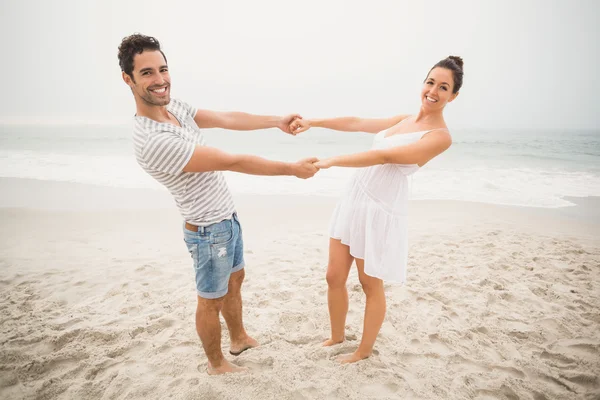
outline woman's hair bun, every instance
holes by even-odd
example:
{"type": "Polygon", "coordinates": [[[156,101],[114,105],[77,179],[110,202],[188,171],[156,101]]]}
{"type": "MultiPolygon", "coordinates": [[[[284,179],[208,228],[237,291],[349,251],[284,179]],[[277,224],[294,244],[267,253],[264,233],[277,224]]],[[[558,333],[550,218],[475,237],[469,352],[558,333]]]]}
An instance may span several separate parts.
{"type": "Polygon", "coordinates": [[[463,63],[464,65],[462,58],[458,56],[449,56],[448,58],[454,61],[458,67],[460,67],[461,71],[463,68],[463,63]]]}

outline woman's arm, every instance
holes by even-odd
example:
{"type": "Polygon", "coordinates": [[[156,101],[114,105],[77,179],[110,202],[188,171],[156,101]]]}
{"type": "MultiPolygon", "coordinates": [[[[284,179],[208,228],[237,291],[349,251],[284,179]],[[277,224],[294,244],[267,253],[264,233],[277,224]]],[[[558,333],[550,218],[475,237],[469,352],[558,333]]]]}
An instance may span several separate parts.
{"type": "Polygon", "coordinates": [[[444,130],[436,130],[427,134],[417,142],[407,145],[394,147],[387,149],[372,150],[364,152],[348,155],[336,156],[319,161],[314,165],[318,168],[323,169],[334,166],[345,167],[364,167],[381,164],[415,164],[422,166],[430,160],[443,152],[450,147],[452,140],[448,131],[444,130]]]}
{"type": "Polygon", "coordinates": [[[353,117],[344,117],[325,119],[295,119],[290,125],[293,134],[297,134],[305,131],[312,127],[320,127],[340,131],[377,133],[393,126],[409,116],[410,115],[399,115],[389,118],[373,119],[353,117]]]}

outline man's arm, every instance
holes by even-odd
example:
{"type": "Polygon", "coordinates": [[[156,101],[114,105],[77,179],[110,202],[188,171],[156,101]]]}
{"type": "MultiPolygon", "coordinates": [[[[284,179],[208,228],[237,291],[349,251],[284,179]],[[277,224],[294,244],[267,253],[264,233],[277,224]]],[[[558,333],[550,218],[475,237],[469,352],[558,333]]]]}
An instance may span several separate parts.
{"type": "Polygon", "coordinates": [[[302,118],[297,114],[291,114],[283,117],[275,116],[268,116],[256,115],[240,112],[223,112],[198,109],[193,119],[200,128],[220,128],[241,131],[274,128],[278,128],[287,133],[291,133],[289,126],[292,120],[298,118],[302,118]]]}
{"type": "Polygon", "coordinates": [[[268,160],[261,157],[250,155],[239,155],[231,154],[215,148],[204,146],[196,146],[191,158],[182,170],[186,172],[230,171],[248,174],[274,176],[281,175],[289,175],[304,179],[312,177],[318,170],[313,163],[319,160],[316,158],[309,158],[292,163],[268,160]]]}
{"type": "Polygon", "coordinates": [[[444,130],[437,130],[429,133],[416,142],[408,145],[394,147],[386,149],[368,151],[349,155],[336,156],[314,163],[319,168],[328,168],[333,166],[348,167],[364,167],[382,164],[417,164],[421,166],[450,147],[452,140],[448,131],[444,130]]]}

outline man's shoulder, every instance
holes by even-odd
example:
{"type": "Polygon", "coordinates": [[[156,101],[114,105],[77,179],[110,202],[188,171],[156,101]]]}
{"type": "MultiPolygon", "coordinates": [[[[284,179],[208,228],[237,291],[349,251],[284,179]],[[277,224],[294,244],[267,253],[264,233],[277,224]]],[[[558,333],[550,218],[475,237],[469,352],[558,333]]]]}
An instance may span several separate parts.
{"type": "MultiPolygon", "coordinates": [[[[138,139],[137,142],[140,143],[144,139],[157,134],[164,134],[173,135],[173,137],[180,137],[184,128],[168,123],[160,122],[147,117],[139,116],[135,116],[133,126],[133,136],[138,139]]],[[[188,104],[178,99],[172,98],[167,106],[167,110],[183,123],[185,121],[189,121],[188,117],[194,119],[191,114],[195,111],[188,104]]]]}
{"type": "Polygon", "coordinates": [[[146,135],[161,130],[161,123],[147,117],[139,116],[134,116],[133,131],[134,135],[146,135]]]}
{"type": "Polygon", "coordinates": [[[195,113],[195,109],[191,105],[186,102],[176,98],[172,98],[168,106],[168,110],[173,114],[181,118],[185,118],[189,116],[193,118],[195,113]]]}

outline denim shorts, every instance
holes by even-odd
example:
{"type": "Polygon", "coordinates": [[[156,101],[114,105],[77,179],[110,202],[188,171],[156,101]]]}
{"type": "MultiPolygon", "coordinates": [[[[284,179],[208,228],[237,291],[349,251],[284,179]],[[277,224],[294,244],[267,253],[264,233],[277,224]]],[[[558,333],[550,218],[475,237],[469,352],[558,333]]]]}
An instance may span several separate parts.
{"type": "Polygon", "coordinates": [[[199,296],[208,299],[215,299],[227,295],[230,275],[244,268],[242,229],[236,213],[231,218],[205,227],[199,227],[197,232],[186,229],[184,223],[184,240],[193,260],[195,273],[196,289],[199,296]]]}

